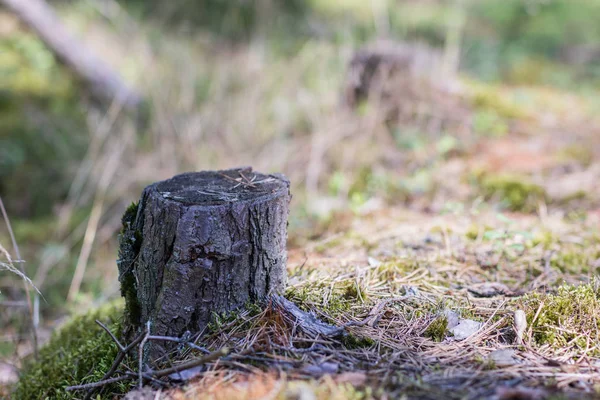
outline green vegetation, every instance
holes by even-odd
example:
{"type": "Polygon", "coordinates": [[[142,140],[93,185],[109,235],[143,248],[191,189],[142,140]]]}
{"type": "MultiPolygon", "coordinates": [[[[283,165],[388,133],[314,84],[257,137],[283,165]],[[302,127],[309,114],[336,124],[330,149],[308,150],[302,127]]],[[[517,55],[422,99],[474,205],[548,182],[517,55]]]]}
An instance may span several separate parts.
{"type": "MultiPolygon", "coordinates": [[[[0,16],[0,193],[10,215],[28,275],[39,280],[46,303],[40,303],[43,324],[80,303],[64,304],[84,238],[94,238],[79,298],[98,298],[108,279],[120,278],[126,303],[125,318],[140,322],[135,280],[129,269],[139,250],[141,231],[133,225],[138,204],[130,204],[118,225],[123,208],[151,181],[175,172],[248,164],[289,175],[294,196],[290,218],[290,284],[285,297],[329,323],[340,326],[376,315],[366,324],[348,325],[349,336],[331,339],[325,352],[306,337],[294,338],[289,321],[255,306],[212,318],[206,348],[219,348],[219,339],[237,350],[259,349],[263,358],[237,361],[263,367],[270,356],[283,365],[319,364],[322,357],[362,355],[371,362],[395,354],[391,369],[404,371],[388,378],[398,384],[397,397],[413,392],[439,398],[446,394],[411,371],[445,374],[445,365],[461,365],[473,378],[461,397],[479,398],[470,387],[504,380],[499,365],[493,376],[484,374],[494,364],[459,341],[441,343],[448,333],[447,309],[490,326],[502,319],[504,323],[475,339],[485,352],[515,343],[507,317],[515,303],[526,310],[533,348],[544,356],[561,353],[568,363],[600,355],[597,344],[598,283],[583,283],[599,273],[597,163],[600,74],[600,1],[543,0],[429,1],[362,0],[330,1],[119,0],[106,6],[82,1],[51,1],[72,30],[135,85],[149,100],[140,119],[87,100],[86,89],[34,35],[19,25],[4,24],[5,10],[0,16]],[[358,49],[382,36],[410,45],[422,44],[442,59],[439,68],[458,66],[458,75],[444,79],[443,89],[417,79],[350,110],[344,103],[349,61],[358,49]],[[119,230],[121,246],[118,275],[113,265],[119,230]],[[105,188],[102,175],[114,165],[117,172],[105,188]],[[445,65],[455,49],[458,55],[457,65],[445,65]],[[510,220],[497,209],[519,212],[510,220]],[[89,217],[91,209],[101,210],[98,220],[89,217]],[[511,142],[519,144],[519,154],[511,154],[511,142]],[[438,350],[455,345],[451,355],[438,350]]],[[[114,332],[120,331],[122,312],[114,305],[72,320],[42,349],[40,362],[27,361],[15,398],[77,398],[63,390],[66,385],[98,380],[117,350],[93,320],[105,320],[114,332]]],[[[28,322],[25,307],[0,313],[1,334],[11,337],[28,322]]],[[[1,303],[24,299],[12,276],[0,280],[1,303]]],[[[0,342],[0,355],[8,358],[18,344],[0,342]]],[[[369,387],[364,393],[348,385],[347,397],[368,398],[369,387]]],[[[340,373],[361,363],[339,358],[340,373]]],[[[0,244],[9,250],[10,236],[0,227],[0,244]]],[[[127,389],[119,386],[103,391],[107,397],[127,389]]],[[[527,375],[525,362],[513,368],[527,375]]]]}
{"type": "Polygon", "coordinates": [[[586,274],[589,272],[591,260],[589,260],[588,256],[581,248],[579,251],[575,250],[573,251],[561,252],[552,257],[551,262],[551,267],[559,269],[562,273],[579,274],[586,274]]]}
{"type": "MultiPolygon", "coordinates": [[[[479,77],[491,79],[512,78],[522,83],[523,69],[527,69],[527,84],[534,83],[573,87],[575,82],[572,78],[578,73],[577,68],[565,69],[560,66],[550,68],[540,68],[540,64],[548,66],[550,61],[567,62],[571,61],[566,50],[596,43],[600,41],[600,29],[592,16],[600,12],[600,2],[594,0],[574,2],[567,0],[554,0],[542,2],[531,2],[519,0],[489,0],[482,2],[471,2],[470,15],[473,23],[466,26],[465,44],[473,49],[467,57],[466,68],[479,77]],[[539,60],[534,64],[527,60],[539,60]]],[[[588,77],[598,83],[598,70],[589,70],[588,77]]]]}
{"type": "MultiPolygon", "coordinates": [[[[207,330],[208,334],[220,332],[223,328],[232,323],[241,321],[240,317],[242,313],[248,320],[260,314],[263,310],[262,305],[255,303],[247,303],[242,309],[224,313],[213,313],[211,320],[208,325],[207,330]]],[[[250,328],[252,324],[246,320],[240,324],[236,325],[237,328],[242,329],[246,329],[250,328]]]]}
{"type": "Polygon", "coordinates": [[[306,311],[316,308],[335,318],[344,313],[349,311],[351,306],[357,301],[360,301],[357,297],[360,292],[355,289],[353,282],[332,282],[325,280],[318,281],[312,280],[307,284],[297,287],[291,287],[287,289],[285,296],[288,300],[295,302],[298,306],[306,311]]]}
{"type": "Polygon", "coordinates": [[[298,0],[275,1],[261,4],[252,1],[236,0],[231,1],[211,0],[196,1],[192,0],[185,0],[174,3],[157,0],[119,0],[118,2],[140,19],[149,20],[155,20],[173,29],[180,29],[183,25],[189,30],[208,31],[225,39],[247,41],[257,30],[264,29],[268,26],[280,33],[286,32],[290,36],[303,26],[300,22],[307,11],[307,2],[298,0]]]}
{"type": "Polygon", "coordinates": [[[371,338],[362,336],[358,336],[351,334],[347,334],[341,337],[341,341],[344,346],[348,349],[354,349],[369,348],[376,344],[376,341],[371,338]]]}
{"type": "Polygon", "coordinates": [[[595,280],[589,283],[580,285],[566,285],[559,287],[555,293],[546,294],[534,293],[526,295],[520,302],[526,311],[528,326],[532,327],[532,337],[537,346],[549,345],[555,352],[563,352],[574,349],[582,354],[597,356],[600,352],[597,346],[589,346],[589,339],[597,337],[597,333],[600,328],[600,319],[598,313],[600,309],[600,291],[598,287],[598,281],[595,280]]]}
{"type": "Polygon", "coordinates": [[[122,217],[122,227],[119,236],[119,258],[117,262],[119,273],[119,280],[121,284],[121,294],[125,299],[125,304],[126,308],[125,313],[127,320],[135,326],[139,326],[141,309],[137,295],[137,284],[135,276],[132,269],[134,261],[139,253],[142,240],[142,233],[133,225],[138,211],[138,203],[133,202],[126,210],[122,217]]]}
{"type": "MultiPolygon", "coordinates": [[[[121,331],[122,301],[116,301],[84,315],[75,317],[63,326],[41,350],[37,361],[31,360],[27,362],[14,394],[15,400],[27,400],[54,399],[63,400],[81,398],[80,394],[64,391],[67,386],[84,383],[94,382],[100,380],[110,367],[117,353],[117,347],[106,332],[96,324],[94,320],[100,320],[114,333],[118,335],[121,331]]],[[[127,385],[114,385],[104,391],[106,398],[111,398],[115,394],[124,393],[127,389],[127,385]]]]}
{"type": "Polygon", "coordinates": [[[448,319],[444,316],[438,316],[432,321],[424,332],[424,336],[427,337],[436,342],[440,342],[445,339],[448,326],[448,319]]]}
{"type": "Polygon", "coordinates": [[[72,164],[81,158],[87,144],[87,137],[83,109],[78,99],[77,88],[67,73],[56,61],[54,57],[34,35],[25,32],[6,38],[0,37],[0,128],[0,191],[12,215],[31,218],[47,216],[53,209],[54,204],[65,197],[72,179],[72,164]]]}
{"type": "Polygon", "coordinates": [[[511,211],[534,212],[538,207],[540,202],[546,201],[546,194],[544,189],[540,186],[530,182],[523,177],[514,176],[505,174],[501,175],[483,173],[476,177],[476,183],[482,196],[487,200],[495,199],[505,208],[511,211]]]}

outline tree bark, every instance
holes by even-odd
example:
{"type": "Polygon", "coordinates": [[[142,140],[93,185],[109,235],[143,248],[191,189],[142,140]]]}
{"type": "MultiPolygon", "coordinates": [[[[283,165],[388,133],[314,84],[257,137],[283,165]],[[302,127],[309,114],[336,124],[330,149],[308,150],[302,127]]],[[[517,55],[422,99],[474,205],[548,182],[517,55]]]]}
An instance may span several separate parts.
{"type": "Polygon", "coordinates": [[[11,11],[25,24],[32,29],[60,60],[74,71],[79,78],[88,83],[92,94],[101,99],[111,101],[116,100],[121,102],[127,109],[134,109],[141,103],[142,97],[122,80],[119,75],[92,53],[88,47],[76,40],[67,30],[49,5],[44,0],[0,0],[1,4],[11,11]]]}
{"type": "MultiPolygon", "coordinates": [[[[290,200],[289,181],[281,175],[266,175],[253,172],[248,168],[183,174],[148,186],[143,192],[138,205],[132,205],[123,217],[123,230],[120,236],[120,251],[118,263],[122,294],[126,300],[126,324],[131,334],[144,328],[149,320],[152,334],[180,337],[188,332],[196,333],[204,330],[214,314],[232,311],[250,302],[260,301],[268,295],[283,292],[286,280],[286,249],[288,206],[290,200]]],[[[150,353],[153,358],[169,350],[169,343],[153,343],[150,353]]]]}

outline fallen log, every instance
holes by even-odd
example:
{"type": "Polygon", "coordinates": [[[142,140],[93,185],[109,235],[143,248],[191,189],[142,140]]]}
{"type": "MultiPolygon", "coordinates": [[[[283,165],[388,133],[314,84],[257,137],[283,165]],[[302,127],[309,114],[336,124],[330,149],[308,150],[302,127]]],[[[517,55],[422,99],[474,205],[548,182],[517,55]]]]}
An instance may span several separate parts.
{"type": "Polygon", "coordinates": [[[128,109],[134,110],[141,104],[142,96],[124,82],[119,75],[100,59],[86,46],[69,33],[49,4],[42,0],[0,0],[0,4],[12,12],[42,40],[55,55],[89,86],[91,92],[96,98],[111,102],[116,100],[128,109]]]}

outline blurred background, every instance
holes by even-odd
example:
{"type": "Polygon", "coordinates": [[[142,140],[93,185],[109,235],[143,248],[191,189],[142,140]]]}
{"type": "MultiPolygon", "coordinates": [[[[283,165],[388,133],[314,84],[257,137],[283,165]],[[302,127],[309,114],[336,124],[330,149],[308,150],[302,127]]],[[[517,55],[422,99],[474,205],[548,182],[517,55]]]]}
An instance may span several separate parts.
{"type": "Polygon", "coordinates": [[[27,355],[29,307],[22,279],[6,268],[22,268],[44,297],[31,293],[41,339],[62,316],[119,296],[116,263],[116,241],[123,212],[147,184],[186,171],[250,165],[262,172],[283,172],[291,179],[294,198],[289,222],[291,248],[328,233],[343,230],[346,219],[391,207],[406,207],[424,213],[469,212],[486,207],[513,213],[561,212],[568,218],[582,218],[598,209],[600,166],[596,161],[600,143],[600,0],[343,0],[50,0],[0,0],[0,194],[20,252],[16,254],[6,222],[0,223],[0,243],[8,252],[0,267],[0,357],[27,355]],[[42,19],[28,18],[30,10],[41,11],[42,19]],[[35,24],[52,22],[46,31],[35,24]]]}

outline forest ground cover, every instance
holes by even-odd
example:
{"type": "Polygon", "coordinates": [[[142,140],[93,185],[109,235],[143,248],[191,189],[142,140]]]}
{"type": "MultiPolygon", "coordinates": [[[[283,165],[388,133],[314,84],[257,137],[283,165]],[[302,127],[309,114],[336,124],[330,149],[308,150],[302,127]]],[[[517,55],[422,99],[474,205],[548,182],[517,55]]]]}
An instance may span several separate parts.
{"type": "MultiPolygon", "coordinates": [[[[383,30],[400,41],[425,41],[437,52],[445,40],[447,7],[436,2],[392,8],[387,29],[377,22],[378,11],[350,1],[338,8],[317,0],[315,8],[330,20],[321,31],[284,36],[281,27],[258,32],[249,42],[236,40],[252,27],[213,36],[185,25],[169,29],[166,19],[140,18],[122,2],[103,8],[87,1],[59,8],[67,24],[118,69],[150,95],[149,114],[140,121],[122,114],[117,105],[107,109],[88,106],[80,98],[81,88],[33,35],[4,14],[0,65],[18,78],[2,81],[2,187],[23,257],[27,274],[42,293],[39,341],[44,343],[69,311],[92,308],[118,295],[115,242],[122,213],[144,185],[188,169],[222,168],[245,163],[263,171],[283,171],[292,179],[294,196],[290,221],[289,288],[285,297],[329,324],[346,327],[347,336],[316,339],[294,324],[276,304],[216,319],[207,348],[230,347],[231,359],[221,360],[181,387],[161,390],[160,397],[371,398],[502,398],[595,397],[598,389],[598,283],[594,280],[600,263],[599,119],[598,86],[593,64],[570,65],[551,55],[563,45],[578,44],[578,30],[559,33],[552,16],[560,15],[586,29],[586,10],[555,1],[511,27],[500,16],[519,11],[520,2],[493,2],[467,16],[463,67],[441,87],[420,76],[385,80],[369,97],[349,106],[346,100],[349,62],[354,52],[383,30]],[[461,341],[451,334],[455,320],[473,321],[480,329],[461,341]],[[515,329],[514,315],[519,309],[525,313],[526,330],[515,329]],[[74,286],[77,270],[84,273],[74,286]]],[[[13,384],[22,359],[33,357],[24,293],[13,273],[1,279],[2,376],[13,384]]],[[[3,230],[0,243],[9,249],[10,235],[3,230]]],[[[301,26],[316,27],[313,12],[301,26]]]]}

